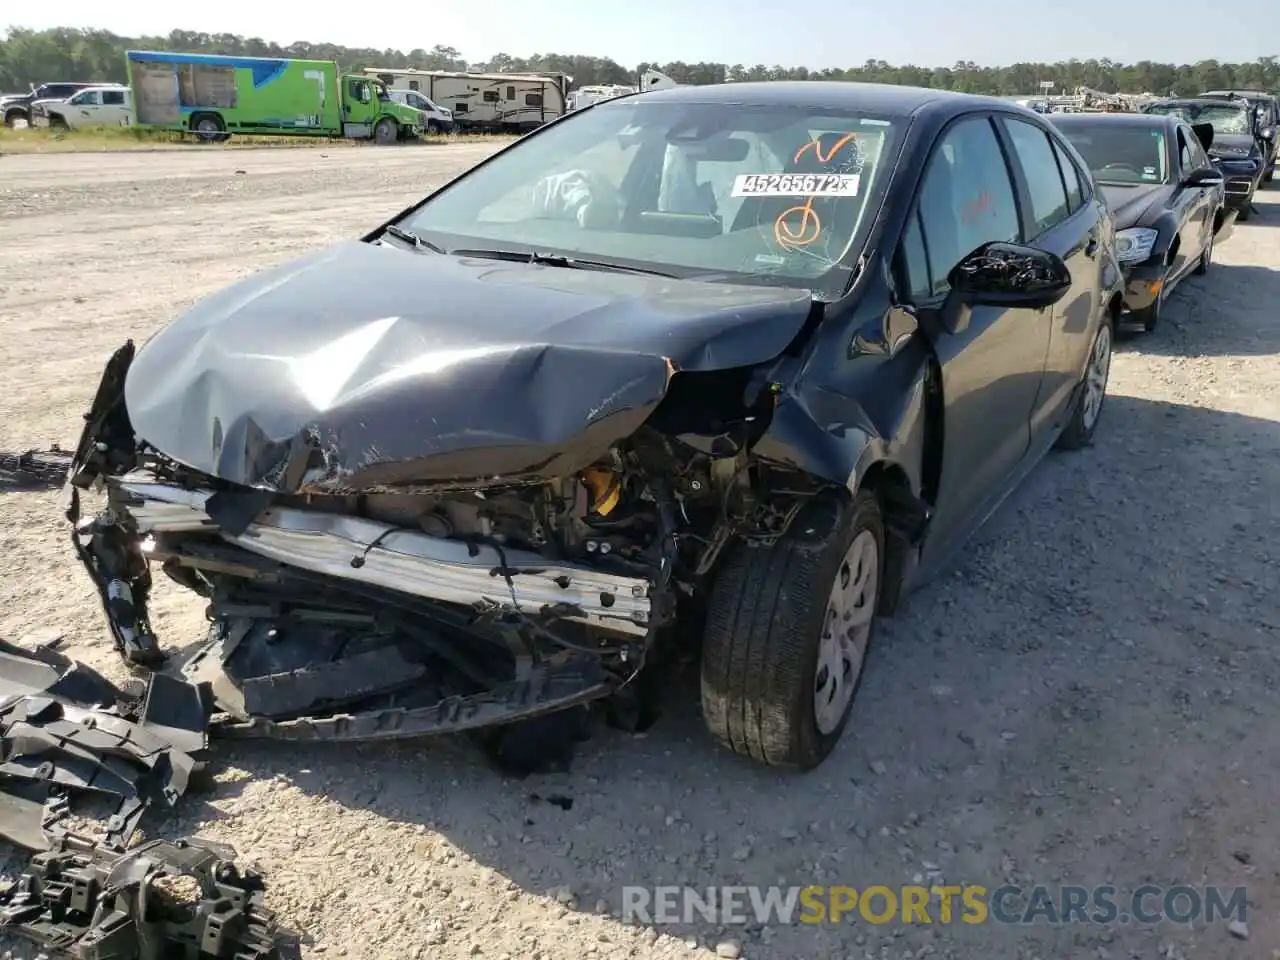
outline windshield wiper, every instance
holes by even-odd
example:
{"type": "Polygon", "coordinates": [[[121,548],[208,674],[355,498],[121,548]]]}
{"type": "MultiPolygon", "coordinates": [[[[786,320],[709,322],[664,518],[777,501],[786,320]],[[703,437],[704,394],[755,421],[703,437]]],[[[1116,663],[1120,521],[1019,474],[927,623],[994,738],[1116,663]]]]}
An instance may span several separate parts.
{"type": "Polygon", "coordinates": [[[456,249],[448,252],[451,255],[544,265],[572,269],[599,270],[655,276],[673,279],[679,279],[675,275],[652,269],[628,266],[605,261],[534,252],[524,252],[496,249],[456,249]]]}
{"type": "Polygon", "coordinates": [[[384,233],[409,244],[419,249],[424,248],[440,254],[446,253],[442,248],[424,239],[417,234],[393,224],[384,228],[384,233]]]}

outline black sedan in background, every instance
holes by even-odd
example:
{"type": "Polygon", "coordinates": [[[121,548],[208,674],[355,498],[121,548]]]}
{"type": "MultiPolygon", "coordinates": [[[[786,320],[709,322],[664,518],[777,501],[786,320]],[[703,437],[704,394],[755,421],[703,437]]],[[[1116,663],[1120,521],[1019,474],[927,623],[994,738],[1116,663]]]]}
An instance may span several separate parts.
{"type": "Polygon", "coordinates": [[[1237,219],[1242,223],[1250,219],[1254,195],[1263,178],[1267,162],[1263,147],[1268,143],[1257,126],[1256,114],[1247,101],[1216,98],[1187,98],[1161,100],[1143,107],[1143,114],[1159,114],[1176,116],[1191,124],[1207,123],[1213,127],[1214,135],[1209,151],[1210,158],[1223,173],[1228,210],[1237,212],[1237,219]]]}
{"type": "Polygon", "coordinates": [[[702,711],[713,735],[732,750],[771,765],[812,768],[830,753],[848,722],[876,618],[891,614],[902,592],[938,568],[1050,449],[1087,447],[1101,419],[1122,288],[1111,218],[1079,156],[1042,116],[1004,101],[934,90],[835,81],[688,86],[597,102],[518,140],[367,234],[269,270],[202,301],[135,351],[128,343],[108,367],[76,455],[73,490],[105,477],[113,505],[79,546],[92,576],[133,600],[107,607],[121,649],[145,643],[147,530],[191,566],[181,583],[214,599],[209,618],[241,637],[232,670],[342,672],[346,661],[384,648],[404,670],[362,701],[294,699],[304,714],[333,709],[380,727],[394,702],[397,730],[440,732],[483,716],[493,725],[633,695],[636,677],[674,643],[700,650],[702,711]]]}
{"type": "Polygon", "coordinates": [[[1254,111],[1255,126],[1259,139],[1264,141],[1260,146],[1265,160],[1264,181],[1269,182],[1273,180],[1277,156],[1280,151],[1280,137],[1276,136],[1280,128],[1280,103],[1274,95],[1258,90],[1241,90],[1237,91],[1210,91],[1200,94],[1200,98],[1227,99],[1239,99],[1248,102],[1254,111]]]}
{"type": "Polygon", "coordinates": [[[1113,214],[1117,233],[1117,255],[1126,278],[1125,305],[1128,319],[1140,323],[1148,333],[1157,327],[1165,297],[1189,272],[1204,273],[1209,269],[1215,238],[1226,218],[1223,176],[1212,164],[1203,145],[1213,146],[1214,129],[1206,123],[1194,128],[1175,114],[1063,114],[1050,118],[1086,161],[1113,214]]]}

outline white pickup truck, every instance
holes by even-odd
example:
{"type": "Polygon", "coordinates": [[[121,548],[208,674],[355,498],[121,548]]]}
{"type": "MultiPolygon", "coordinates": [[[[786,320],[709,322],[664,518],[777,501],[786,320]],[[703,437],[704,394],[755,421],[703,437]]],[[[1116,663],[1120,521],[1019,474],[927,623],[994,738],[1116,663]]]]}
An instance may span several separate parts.
{"type": "Polygon", "coordinates": [[[91,87],[81,90],[67,100],[37,100],[31,106],[31,121],[34,126],[58,129],[81,129],[90,127],[119,126],[132,126],[136,121],[134,111],[132,90],[126,86],[111,84],[91,87]]]}

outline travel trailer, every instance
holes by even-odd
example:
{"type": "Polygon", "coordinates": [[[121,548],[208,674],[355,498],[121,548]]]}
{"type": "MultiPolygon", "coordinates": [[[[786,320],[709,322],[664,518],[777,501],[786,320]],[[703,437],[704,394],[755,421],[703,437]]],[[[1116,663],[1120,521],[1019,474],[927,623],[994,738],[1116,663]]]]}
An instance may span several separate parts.
{"type": "Polygon", "coordinates": [[[461,131],[480,131],[527,132],[561,116],[567,111],[568,87],[573,79],[565,74],[477,73],[370,67],[363,70],[366,75],[378,78],[392,90],[417,91],[439,106],[450,111],[455,125],[461,131]]]}
{"type": "Polygon", "coordinates": [[[609,84],[607,85],[589,85],[578,88],[569,94],[567,108],[569,110],[579,109],[601,101],[637,92],[637,86],[609,84]]]}
{"type": "Polygon", "coordinates": [[[682,85],[669,76],[657,70],[649,69],[641,74],[639,85],[640,92],[674,88],[682,85]]]}

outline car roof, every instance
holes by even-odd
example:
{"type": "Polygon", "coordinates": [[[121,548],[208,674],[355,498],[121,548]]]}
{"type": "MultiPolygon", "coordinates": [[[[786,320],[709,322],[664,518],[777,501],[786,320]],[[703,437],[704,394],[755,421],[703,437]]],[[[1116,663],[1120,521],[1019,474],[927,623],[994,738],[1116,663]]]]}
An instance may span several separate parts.
{"type": "Polygon", "coordinates": [[[1224,102],[1230,102],[1227,98],[1223,97],[1207,96],[1194,96],[1190,97],[1179,97],[1161,98],[1148,106],[1167,104],[1190,105],[1220,105],[1224,102]]]}
{"type": "Polygon", "coordinates": [[[900,85],[833,81],[765,81],[683,86],[631,95],[620,99],[642,96],[646,101],[658,101],[739,104],[757,106],[783,106],[842,109],[856,108],[887,116],[909,117],[924,108],[953,106],[957,109],[983,105],[1019,112],[1031,113],[1005,100],[935,89],[900,85]]]}
{"type": "Polygon", "coordinates": [[[1253,100],[1270,100],[1274,101],[1277,99],[1273,94],[1259,90],[1238,90],[1219,90],[1202,92],[1199,96],[1203,98],[1236,97],[1253,100]]]}
{"type": "Polygon", "coordinates": [[[1165,114],[1115,113],[1100,113],[1094,114],[1081,113],[1049,115],[1051,122],[1057,126],[1078,126],[1104,124],[1141,128],[1148,128],[1172,125],[1180,122],[1179,118],[1165,114]]]}

